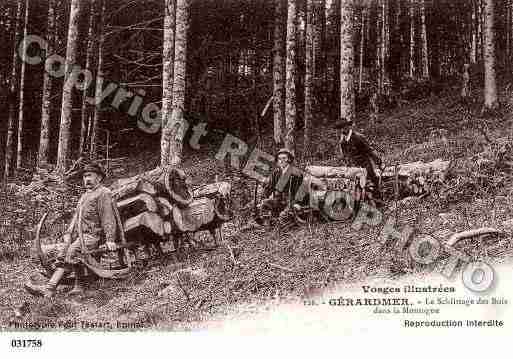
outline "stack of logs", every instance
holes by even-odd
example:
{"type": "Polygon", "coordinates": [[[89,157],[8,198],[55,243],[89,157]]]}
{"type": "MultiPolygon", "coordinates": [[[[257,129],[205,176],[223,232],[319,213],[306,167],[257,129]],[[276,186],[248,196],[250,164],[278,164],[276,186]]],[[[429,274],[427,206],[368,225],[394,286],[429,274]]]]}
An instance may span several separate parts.
{"type": "MultiPolygon", "coordinates": [[[[421,196],[430,193],[432,186],[436,183],[444,181],[449,168],[450,162],[439,159],[426,163],[420,161],[406,164],[402,164],[392,167],[386,167],[381,174],[383,198],[394,198],[396,191],[399,198],[411,196],[421,196]]],[[[319,190],[331,190],[354,191],[355,184],[359,184],[360,188],[365,188],[367,181],[367,172],[364,168],[350,167],[307,166],[305,171],[310,174],[315,182],[320,183],[319,190]]]]}
{"type": "Polygon", "coordinates": [[[200,199],[213,198],[224,190],[223,186],[224,182],[211,183],[191,192],[188,189],[184,173],[179,170],[182,175],[176,176],[177,172],[169,171],[169,169],[158,168],[130,178],[119,179],[111,186],[113,197],[117,202],[117,206],[124,224],[125,232],[128,240],[138,238],[146,240],[160,241],[170,235],[177,229],[188,228],[187,223],[175,223],[185,217],[173,215],[174,207],[184,208],[192,204],[192,209],[202,210],[206,206],[193,206],[200,199]]]}

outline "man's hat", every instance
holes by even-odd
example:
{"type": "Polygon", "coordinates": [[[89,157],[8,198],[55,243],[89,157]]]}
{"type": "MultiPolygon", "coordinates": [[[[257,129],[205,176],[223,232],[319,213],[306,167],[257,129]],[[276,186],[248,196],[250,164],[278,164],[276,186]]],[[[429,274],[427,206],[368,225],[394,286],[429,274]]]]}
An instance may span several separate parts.
{"type": "Polygon", "coordinates": [[[289,157],[289,161],[291,161],[291,163],[294,159],[294,155],[291,151],[286,148],[283,148],[279,150],[276,156],[279,157],[277,156],[281,154],[285,154],[289,157]]]}
{"type": "Polygon", "coordinates": [[[93,172],[101,176],[103,178],[102,179],[106,177],[105,171],[103,169],[99,164],[95,163],[88,163],[90,164],[86,164],[82,169],[81,174],[82,175],[86,172],[93,172]]]}
{"type": "Polygon", "coordinates": [[[345,118],[341,118],[336,122],[334,127],[337,129],[346,128],[346,127],[350,127],[353,125],[353,121],[345,118]]]}

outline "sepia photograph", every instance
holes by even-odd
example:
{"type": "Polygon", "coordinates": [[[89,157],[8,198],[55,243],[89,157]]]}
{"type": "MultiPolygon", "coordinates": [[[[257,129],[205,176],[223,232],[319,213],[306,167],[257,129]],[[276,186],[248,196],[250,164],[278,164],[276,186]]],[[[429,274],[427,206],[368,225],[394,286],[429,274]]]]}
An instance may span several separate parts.
{"type": "Polygon", "coordinates": [[[47,334],[131,335],[193,333],[274,334],[334,334],[346,340],[376,333],[393,336],[441,333],[459,338],[469,333],[513,334],[513,82],[513,0],[0,0],[0,331],[10,352],[44,350],[47,334]]]}

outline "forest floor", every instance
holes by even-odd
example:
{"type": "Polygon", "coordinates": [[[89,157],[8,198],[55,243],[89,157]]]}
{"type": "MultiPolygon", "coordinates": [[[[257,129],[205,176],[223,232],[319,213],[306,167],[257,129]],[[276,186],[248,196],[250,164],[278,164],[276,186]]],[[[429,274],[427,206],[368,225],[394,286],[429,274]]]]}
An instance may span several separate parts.
{"type": "MultiPolygon", "coordinates": [[[[426,265],[412,263],[377,238],[382,228],[365,226],[357,231],[347,222],[316,223],[279,235],[276,231],[240,230],[251,215],[244,210],[252,199],[254,183],[236,176],[233,181],[236,218],[224,226],[225,238],[235,253],[236,264],[225,245],[212,252],[190,251],[182,262],[172,256],[150,261],[139,271],[122,280],[102,280],[90,284],[84,297],[69,297],[65,288],[53,299],[31,297],[23,290],[23,283],[39,266],[29,258],[28,242],[33,237],[23,229],[33,226],[44,209],[58,204],[36,204],[11,193],[3,193],[0,259],[0,329],[13,330],[12,321],[28,323],[118,322],[139,323],[146,329],[189,330],[209,328],[211,323],[228,317],[250,315],[267,309],[270,304],[293,302],[316,296],[341,284],[353,283],[370,278],[399,278],[404,275],[429,272],[437,263],[426,265]]],[[[365,115],[361,116],[361,129],[383,154],[387,165],[421,160],[428,161],[440,158],[454,161],[447,182],[438,192],[420,200],[402,201],[384,208],[383,216],[395,218],[398,229],[411,224],[417,233],[430,234],[443,243],[450,234],[473,228],[494,227],[509,233],[485,255],[493,262],[510,258],[513,251],[510,240],[513,229],[513,176],[503,165],[513,143],[513,126],[509,101],[505,91],[500,94],[504,109],[494,118],[484,120],[476,117],[477,107],[468,112],[452,94],[453,88],[438,95],[406,104],[380,115],[375,123],[369,124],[365,115]]],[[[213,149],[187,155],[184,166],[194,184],[213,182],[216,176],[223,178],[224,168],[216,162],[213,149]]],[[[336,131],[321,122],[314,134],[310,163],[337,165],[339,160],[335,155],[336,131]]],[[[122,177],[153,168],[155,154],[144,153],[128,163],[122,177]]],[[[68,198],[67,202],[73,204],[77,202],[68,198]]]]}

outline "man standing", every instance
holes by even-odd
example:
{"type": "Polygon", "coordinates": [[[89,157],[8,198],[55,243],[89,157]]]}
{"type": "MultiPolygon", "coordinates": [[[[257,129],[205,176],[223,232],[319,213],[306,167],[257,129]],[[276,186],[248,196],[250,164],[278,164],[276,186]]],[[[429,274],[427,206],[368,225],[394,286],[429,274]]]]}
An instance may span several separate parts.
{"type": "Polygon", "coordinates": [[[106,175],[103,170],[98,164],[87,164],[82,171],[83,182],[86,192],[81,196],[70,225],[63,236],[64,246],[59,253],[57,268],[46,285],[37,285],[30,282],[25,285],[26,290],[34,295],[49,297],[53,296],[61,279],[73,270],[75,274],[75,285],[70,294],[79,294],[83,292],[81,281],[82,267],[77,257],[81,252],[83,246],[89,251],[97,249],[104,243],[110,251],[118,248],[115,242],[117,233],[117,222],[115,214],[114,203],[110,190],[101,184],[106,175]],[[79,224],[81,229],[83,244],[79,236],[79,224]]]}
{"type": "Polygon", "coordinates": [[[346,161],[348,166],[352,166],[365,168],[369,179],[373,186],[373,191],[372,191],[374,199],[380,201],[381,199],[381,182],[380,177],[377,173],[377,169],[382,167],[382,161],[377,151],[371,146],[363,135],[353,130],[353,121],[342,118],[336,123],[335,128],[342,130],[339,142],[339,148],[346,161]]]}
{"type": "Polygon", "coordinates": [[[303,175],[291,164],[294,160],[294,156],[292,152],[285,148],[278,150],[277,159],[277,167],[272,173],[269,181],[265,187],[263,195],[265,197],[260,207],[260,212],[270,213],[271,217],[279,216],[279,222],[282,229],[293,224],[293,220],[291,211],[294,203],[294,198],[303,181],[303,175]]]}

